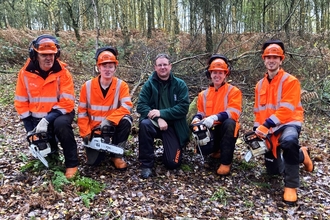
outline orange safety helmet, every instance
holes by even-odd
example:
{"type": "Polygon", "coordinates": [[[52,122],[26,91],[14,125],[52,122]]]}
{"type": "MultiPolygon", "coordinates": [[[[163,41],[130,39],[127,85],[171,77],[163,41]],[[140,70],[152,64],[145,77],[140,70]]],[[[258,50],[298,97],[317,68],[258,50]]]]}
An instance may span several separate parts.
{"type": "Polygon", "coordinates": [[[33,49],[37,52],[41,54],[56,54],[58,52],[58,48],[55,43],[51,38],[44,38],[40,40],[40,41],[33,45],[33,49]]]}
{"type": "Polygon", "coordinates": [[[276,56],[281,58],[281,60],[284,60],[285,57],[284,52],[281,46],[275,43],[273,44],[271,44],[267,46],[264,50],[262,55],[262,59],[265,59],[266,56],[276,56]]]}
{"type": "Polygon", "coordinates": [[[100,64],[109,62],[114,63],[115,63],[117,66],[119,62],[118,61],[116,57],[112,52],[106,50],[102,52],[98,55],[97,60],[97,65],[101,65],[100,64]]]}
{"type": "Polygon", "coordinates": [[[211,62],[210,67],[209,65],[208,71],[218,70],[223,71],[227,74],[229,73],[228,65],[227,64],[223,59],[219,58],[211,62]]]}

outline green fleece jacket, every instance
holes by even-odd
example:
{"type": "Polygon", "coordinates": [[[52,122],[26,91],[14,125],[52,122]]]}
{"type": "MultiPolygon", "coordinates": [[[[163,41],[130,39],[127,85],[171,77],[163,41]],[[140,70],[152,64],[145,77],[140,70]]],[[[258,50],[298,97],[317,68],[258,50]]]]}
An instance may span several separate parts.
{"type": "Polygon", "coordinates": [[[189,140],[189,129],[188,125],[186,121],[186,116],[188,112],[189,106],[189,101],[188,88],[186,84],[183,80],[176,77],[171,73],[170,73],[168,93],[169,102],[171,107],[163,109],[159,109],[159,88],[161,88],[161,83],[158,77],[156,72],[154,72],[143,86],[139,95],[137,106],[137,111],[140,115],[140,121],[147,118],[147,116],[150,110],[155,109],[160,110],[160,118],[164,119],[169,125],[174,125],[175,130],[179,138],[181,146],[185,146],[185,145],[189,140]]]}

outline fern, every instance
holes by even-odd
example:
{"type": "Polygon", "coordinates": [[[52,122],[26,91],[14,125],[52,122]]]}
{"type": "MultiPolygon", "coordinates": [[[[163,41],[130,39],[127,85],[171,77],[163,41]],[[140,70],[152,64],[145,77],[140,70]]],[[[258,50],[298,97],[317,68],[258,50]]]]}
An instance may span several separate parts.
{"type": "Polygon", "coordinates": [[[95,195],[99,193],[103,190],[105,186],[99,182],[90,178],[84,177],[82,177],[75,180],[74,184],[77,188],[77,194],[80,196],[86,207],[89,207],[90,200],[94,198],[95,195]]]}
{"type": "Polygon", "coordinates": [[[64,185],[68,184],[71,182],[69,181],[68,181],[63,172],[59,171],[55,171],[52,179],[52,184],[53,182],[54,188],[55,190],[61,192],[64,185]]]}

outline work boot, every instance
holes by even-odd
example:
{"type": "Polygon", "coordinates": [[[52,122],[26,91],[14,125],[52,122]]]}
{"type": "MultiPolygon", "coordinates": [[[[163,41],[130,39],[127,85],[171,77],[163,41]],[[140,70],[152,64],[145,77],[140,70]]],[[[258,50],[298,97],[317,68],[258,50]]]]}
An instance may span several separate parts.
{"type": "Polygon", "coordinates": [[[297,202],[297,189],[295,188],[284,187],[283,201],[288,204],[291,205],[292,205],[297,202]]]}
{"type": "Polygon", "coordinates": [[[218,152],[214,152],[209,156],[214,159],[219,159],[220,157],[220,151],[216,151],[218,152]]]}
{"type": "Polygon", "coordinates": [[[67,168],[66,171],[65,175],[67,179],[70,179],[74,177],[78,172],[78,167],[74,167],[72,168],[67,168]]]}
{"type": "Polygon", "coordinates": [[[302,150],[304,157],[303,163],[304,165],[304,169],[309,172],[312,172],[314,170],[314,166],[312,160],[311,160],[309,155],[309,151],[307,147],[301,147],[300,149],[302,150]]]}
{"type": "Polygon", "coordinates": [[[123,158],[117,157],[111,157],[111,161],[113,162],[116,169],[121,170],[126,170],[127,168],[127,164],[123,158]]]}
{"type": "Polygon", "coordinates": [[[224,175],[222,176],[229,175],[231,168],[231,164],[227,165],[220,164],[219,169],[218,167],[217,174],[220,175],[224,175]]]}
{"type": "Polygon", "coordinates": [[[152,169],[150,168],[142,168],[141,171],[141,177],[144,179],[146,179],[152,176],[152,169]]]}

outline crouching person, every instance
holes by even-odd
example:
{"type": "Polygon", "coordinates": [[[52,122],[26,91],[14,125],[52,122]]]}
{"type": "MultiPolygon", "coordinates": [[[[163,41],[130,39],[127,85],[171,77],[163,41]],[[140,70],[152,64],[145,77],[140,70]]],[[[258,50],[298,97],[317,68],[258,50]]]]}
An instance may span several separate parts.
{"type": "Polygon", "coordinates": [[[189,140],[189,128],[186,121],[186,116],[188,112],[189,105],[188,88],[183,80],[175,77],[171,70],[172,66],[169,56],[166,54],[158,54],[154,61],[154,68],[155,70],[144,85],[140,93],[136,111],[140,114],[139,133],[139,153],[138,158],[141,165],[141,177],[147,179],[153,175],[152,170],[155,162],[154,145],[154,139],[159,138],[162,140],[164,149],[163,158],[164,165],[169,169],[174,169],[180,167],[182,160],[182,149],[189,140]]]}
{"type": "Polygon", "coordinates": [[[255,91],[254,116],[255,114],[254,128],[255,132],[260,138],[270,140],[266,142],[271,150],[265,154],[265,161],[268,174],[274,175],[279,174],[284,175],[284,186],[283,201],[289,204],[294,204],[297,200],[297,189],[300,183],[299,178],[299,164],[304,163],[306,171],[312,172],[314,168],[313,163],[309,156],[309,150],[305,147],[300,147],[298,140],[303,120],[303,109],[301,104],[300,95],[301,92],[300,83],[296,77],[284,71],[281,66],[285,56],[284,44],[279,40],[269,40],[264,43],[262,50],[263,50],[262,59],[267,70],[262,79],[256,84],[255,91]]]}
{"type": "Polygon", "coordinates": [[[242,92],[236,87],[227,83],[226,80],[230,72],[228,60],[225,56],[218,54],[213,54],[208,61],[208,68],[205,75],[211,80],[210,86],[205,90],[199,93],[197,101],[197,109],[198,111],[191,122],[192,126],[197,123],[205,126],[210,130],[210,134],[212,141],[210,141],[204,146],[199,149],[201,154],[210,156],[220,161],[220,165],[217,170],[217,174],[222,175],[227,175],[230,173],[235,145],[238,135],[239,124],[238,120],[241,114],[242,102],[242,92]]]}
{"type": "Polygon", "coordinates": [[[56,37],[49,35],[41,35],[31,42],[29,50],[29,57],[24,66],[19,72],[16,86],[15,101],[15,107],[24,124],[25,130],[28,132],[34,131],[38,133],[41,132],[47,132],[51,138],[50,143],[52,152],[58,151],[58,140],[62,147],[65,160],[66,171],[65,175],[68,179],[73,177],[78,171],[78,161],[77,146],[71,124],[75,115],[74,108],[74,86],[72,77],[70,73],[66,68],[66,64],[59,60],[60,52],[60,47],[56,37]]]}
{"type": "MultiPolygon", "coordinates": [[[[125,146],[126,142],[131,131],[132,121],[130,114],[133,105],[130,97],[128,84],[122,80],[114,76],[117,69],[118,62],[117,57],[118,54],[116,48],[110,46],[99,48],[96,52],[95,58],[97,67],[100,74],[96,77],[84,83],[81,89],[78,110],[78,123],[80,135],[83,139],[86,146],[90,140],[93,130],[98,127],[102,132],[106,127],[111,128],[110,134],[112,142],[110,143],[116,146],[125,146]]],[[[92,165],[98,165],[105,157],[106,152],[86,147],[87,164],[92,165]]],[[[127,164],[124,159],[122,154],[110,153],[111,159],[116,169],[123,170],[127,169],[127,164]]]]}

